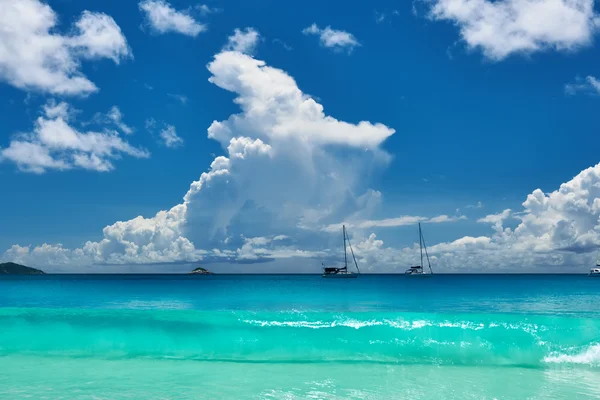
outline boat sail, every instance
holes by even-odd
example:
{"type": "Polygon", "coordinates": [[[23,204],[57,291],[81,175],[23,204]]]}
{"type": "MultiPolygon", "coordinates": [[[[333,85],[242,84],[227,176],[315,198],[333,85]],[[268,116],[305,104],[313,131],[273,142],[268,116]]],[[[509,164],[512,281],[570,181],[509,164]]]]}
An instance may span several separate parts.
{"type": "Polygon", "coordinates": [[[419,222],[418,227],[419,227],[420,251],[420,265],[416,266],[412,266],[405,271],[405,275],[411,276],[432,277],[433,275],[432,269],[425,242],[422,232],[421,225],[419,222]],[[423,250],[425,250],[426,259],[428,264],[429,272],[425,272],[423,265],[423,250]]]}
{"type": "Polygon", "coordinates": [[[344,267],[339,268],[337,267],[323,267],[323,272],[322,277],[327,278],[357,278],[360,272],[351,244],[344,225],[343,226],[343,231],[344,253],[344,267]],[[347,249],[349,247],[356,268],[356,272],[348,271],[348,260],[347,249]]]}

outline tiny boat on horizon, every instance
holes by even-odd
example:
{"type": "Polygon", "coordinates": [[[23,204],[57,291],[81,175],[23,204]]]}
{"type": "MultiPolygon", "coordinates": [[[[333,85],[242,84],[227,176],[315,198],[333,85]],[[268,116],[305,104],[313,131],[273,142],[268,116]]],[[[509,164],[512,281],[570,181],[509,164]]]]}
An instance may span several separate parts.
{"type": "Polygon", "coordinates": [[[417,266],[412,266],[405,271],[405,275],[412,277],[432,277],[433,274],[425,242],[422,232],[421,225],[419,222],[418,227],[419,227],[420,251],[420,257],[421,263],[417,266]],[[429,272],[426,272],[423,267],[423,250],[425,250],[426,259],[428,264],[429,272]]]}
{"type": "Polygon", "coordinates": [[[343,225],[344,256],[344,267],[339,268],[337,267],[323,267],[323,271],[322,278],[356,278],[359,276],[360,272],[358,265],[351,246],[350,241],[348,237],[345,229],[345,225],[343,225]],[[356,269],[356,273],[348,270],[347,250],[349,246],[356,269]]]}

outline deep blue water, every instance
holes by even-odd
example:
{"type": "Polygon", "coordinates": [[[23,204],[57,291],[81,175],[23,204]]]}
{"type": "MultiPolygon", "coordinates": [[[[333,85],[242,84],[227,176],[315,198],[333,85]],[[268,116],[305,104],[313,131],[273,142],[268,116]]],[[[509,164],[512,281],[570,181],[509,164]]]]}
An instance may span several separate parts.
{"type": "Polygon", "coordinates": [[[0,276],[0,307],[99,308],[131,308],[133,302],[153,308],[180,308],[200,310],[275,310],[383,311],[447,313],[527,313],[592,317],[600,317],[600,309],[594,305],[600,294],[600,280],[580,275],[437,275],[430,279],[412,278],[401,275],[363,275],[358,279],[323,279],[317,275],[68,275],[0,276]]]}

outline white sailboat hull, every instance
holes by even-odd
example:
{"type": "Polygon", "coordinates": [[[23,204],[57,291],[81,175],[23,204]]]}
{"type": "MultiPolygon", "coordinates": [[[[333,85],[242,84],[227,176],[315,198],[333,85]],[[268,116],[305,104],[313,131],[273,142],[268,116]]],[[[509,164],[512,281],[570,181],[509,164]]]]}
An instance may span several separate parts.
{"type": "Polygon", "coordinates": [[[359,274],[351,273],[343,274],[337,273],[339,274],[323,274],[322,276],[323,278],[336,279],[340,279],[357,278],[359,274]]]}

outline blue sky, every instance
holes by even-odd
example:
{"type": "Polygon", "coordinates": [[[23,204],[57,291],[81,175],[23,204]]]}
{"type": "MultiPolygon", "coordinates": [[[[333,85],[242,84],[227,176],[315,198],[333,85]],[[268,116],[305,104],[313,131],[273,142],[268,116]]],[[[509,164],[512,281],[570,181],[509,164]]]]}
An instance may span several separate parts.
{"type": "Polygon", "coordinates": [[[339,2],[211,1],[85,2],[24,0],[20,4],[0,0],[0,22],[14,30],[0,34],[0,181],[0,258],[57,271],[98,270],[126,270],[140,265],[149,270],[168,271],[183,263],[203,262],[245,271],[318,269],[321,260],[339,259],[336,228],[342,223],[349,225],[362,263],[373,271],[401,271],[415,261],[416,221],[426,222],[426,237],[441,271],[503,270],[586,270],[600,241],[597,200],[600,186],[597,123],[600,65],[596,40],[600,19],[592,1],[493,1],[339,2]],[[182,203],[183,196],[220,155],[229,159],[225,181],[207,189],[207,184],[182,203]],[[231,133],[219,139],[206,133],[214,120],[226,124],[231,133]],[[296,113],[306,105],[322,104],[324,118],[296,113]],[[155,215],[184,203],[173,219],[176,228],[155,215]],[[79,131],[78,144],[66,144],[64,130],[79,131]],[[51,156],[43,166],[31,143],[51,156]],[[103,152],[91,143],[90,131],[107,147],[103,152]],[[65,73],[61,78],[46,76],[53,68],[65,73]],[[280,72],[292,80],[277,87],[280,72]],[[53,128],[35,130],[40,120],[53,128]],[[243,150],[232,152],[231,139],[243,150]],[[568,191],[553,193],[565,182],[568,191]],[[27,153],[14,142],[27,143],[27,153]],[[264,110],[259,119],[251,110],[264,110]]]}

